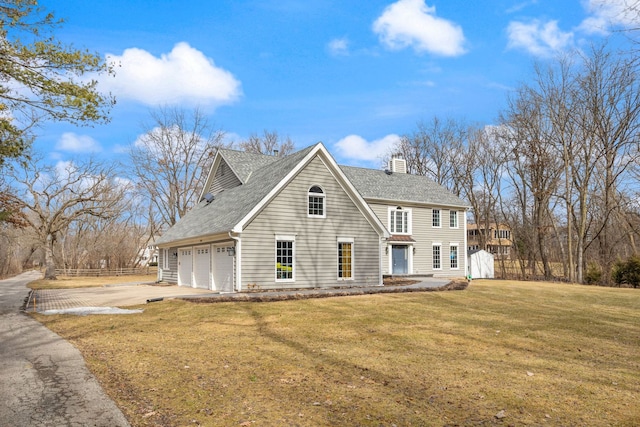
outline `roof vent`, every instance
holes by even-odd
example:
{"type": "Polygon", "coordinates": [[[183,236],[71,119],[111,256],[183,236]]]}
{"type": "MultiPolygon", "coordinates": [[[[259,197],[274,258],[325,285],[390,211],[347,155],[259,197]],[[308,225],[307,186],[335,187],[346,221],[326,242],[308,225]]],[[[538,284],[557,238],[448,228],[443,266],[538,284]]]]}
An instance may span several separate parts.
{"type": "Polygon", "coordinates": [[[390,175],[394,172],[390,171],[392,170],[386,169],[384,170],[385,174],[390,175]]]}
{"type": "Polygon", "coordinates": [[[206,193],[203,197],[206,202],[207,205],[211,203],[214,199],[215,198],[213,194],[209,193],[206,193]]]}
{"type": "Polygon", "coordinates": [[[389,169],[391,172],[398,173],[407,174],[406,162],[401,153],[393,154],[389,162],[389,169]]]}

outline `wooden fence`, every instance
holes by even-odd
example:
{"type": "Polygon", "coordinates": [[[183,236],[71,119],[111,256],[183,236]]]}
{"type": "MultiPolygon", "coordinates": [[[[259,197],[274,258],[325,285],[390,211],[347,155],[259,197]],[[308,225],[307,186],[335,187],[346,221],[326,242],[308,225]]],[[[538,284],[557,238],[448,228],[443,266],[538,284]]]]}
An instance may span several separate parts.
{"type": "Polygon", "coordinates": [[[90,277],[113,276],[140,275],[153,274],[157,274],[157,267],[145,267],[143,268],[131,268],[101,269],[56,269],[56,275],[60,276],[79,277],[90,277]]]}

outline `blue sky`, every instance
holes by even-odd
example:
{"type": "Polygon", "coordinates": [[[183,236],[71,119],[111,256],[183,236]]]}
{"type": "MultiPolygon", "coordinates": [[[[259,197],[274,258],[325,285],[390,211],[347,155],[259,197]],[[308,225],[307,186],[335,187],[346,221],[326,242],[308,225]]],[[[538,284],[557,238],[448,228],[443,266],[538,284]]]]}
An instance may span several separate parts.
{"type": "Polygon", "coordinates": [[[556,53],[612,38],[623,39],[618,30],[630,25],[622,10],[627,0],[440,0],[358,1],[340,0],[185,1],[112,0],[103,2],[80,0],[41,0],[41,5],[67,21],[55,34],[64,42],[93,51],[117,64],[115,77],[101,78],[102,89],[111,91],[117,99],[109,124],[90,127],[50,124],[43,127],[34,148],[47,154],[52,161],[63,161],[89,155],[124,161],[123,147],[133,144],[141,133],[150,110],[162,106],[176,106],[190,110],[199,105],[213,124],[227,132],[227,139],[238,142],[265,129],[290,137],[299,149],[322,140],[340,164],[376,167],[391,145],[403,134],[414,132],[417,122],[437,116],[458,118],[483,124],[494,124],[510,90],[530,77],[533,61],[546,61],[556,53]]]}

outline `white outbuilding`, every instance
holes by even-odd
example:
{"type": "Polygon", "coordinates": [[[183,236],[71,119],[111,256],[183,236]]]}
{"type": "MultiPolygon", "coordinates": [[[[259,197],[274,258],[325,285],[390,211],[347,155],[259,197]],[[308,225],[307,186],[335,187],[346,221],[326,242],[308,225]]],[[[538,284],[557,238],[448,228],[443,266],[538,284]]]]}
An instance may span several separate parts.
{"type": "Polygon", "coordinates": [[[494,255],[485,250],[479,250],[468,251],[468,259],[467,266],[468,270],[467,274],[471,279],[490,278],[494,278],[494,255]]]}

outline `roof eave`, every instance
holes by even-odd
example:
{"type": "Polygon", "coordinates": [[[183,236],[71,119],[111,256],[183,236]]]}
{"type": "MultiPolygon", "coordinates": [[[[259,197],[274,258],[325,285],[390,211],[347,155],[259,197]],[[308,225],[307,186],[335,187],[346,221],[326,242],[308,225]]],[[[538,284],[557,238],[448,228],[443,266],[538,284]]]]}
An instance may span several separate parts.
{"type": "Polygon", "coordinates": [[[370,197],[363,197],[367,203],[397,204],[404,204],[421,205],[428,206],[449,207],[453,207],[467,210],[472,208],[471,206],[464,204],[443,203],[433,202],[426,202],[411,200],[389,199],[378,198],[370,197]]]}
{"type": "Polygon", "coordinates": [[[210,233],[212,234],[201,235],[193,237],[183,238],[157,244],[157,248],[165,248],[197,245],[201,243],[205,244],[214,243],[218,241],[232,240],[229,237],[229,231],[222,231],[224,232],[210,233]]]}

